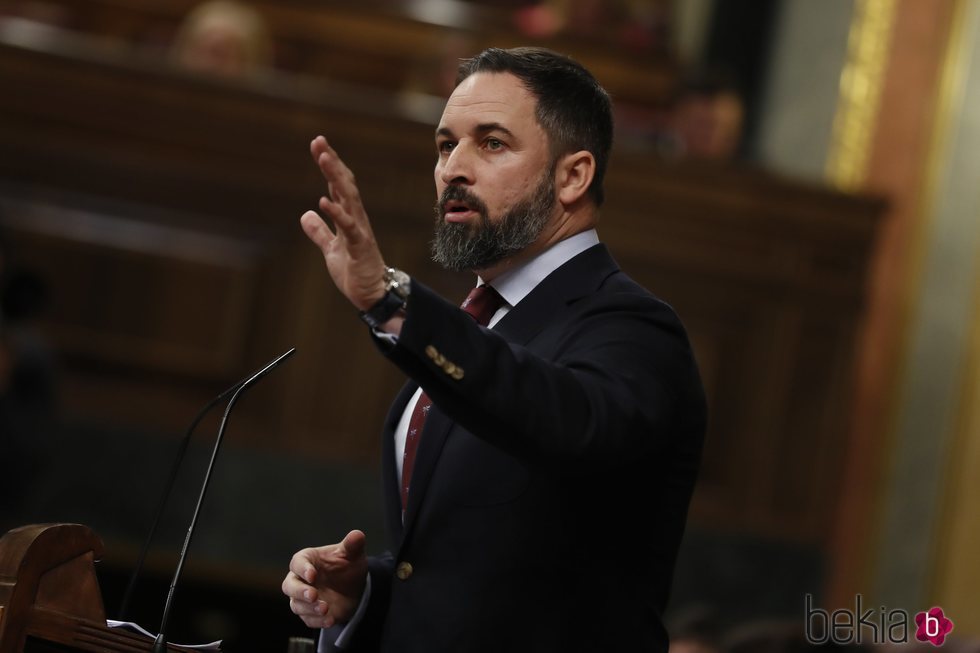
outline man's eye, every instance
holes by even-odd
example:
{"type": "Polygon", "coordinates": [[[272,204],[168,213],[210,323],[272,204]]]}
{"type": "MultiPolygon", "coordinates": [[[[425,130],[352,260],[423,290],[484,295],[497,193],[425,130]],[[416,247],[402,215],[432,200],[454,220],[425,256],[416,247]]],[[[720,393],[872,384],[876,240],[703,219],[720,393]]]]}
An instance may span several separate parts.
{"type": "Polygon", "coordinates": [[[455,147],[455,143],[448,141],[444,141],[438,144],[438,151],[441,153],[448,153],[452,151],[455,147]]]}
{"type": "Polygon", "coordinates": [[[486,142],[487,148],[490,150],[498,150],[504,148],[504,143],[496,138],[489,138],[486,142]]]}

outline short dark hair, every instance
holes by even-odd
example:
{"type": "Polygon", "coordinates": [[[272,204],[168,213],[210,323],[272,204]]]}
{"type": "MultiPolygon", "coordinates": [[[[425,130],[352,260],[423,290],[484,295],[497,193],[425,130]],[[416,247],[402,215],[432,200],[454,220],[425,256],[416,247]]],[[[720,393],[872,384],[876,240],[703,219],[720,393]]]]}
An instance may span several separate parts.
{"type": "Polygon", "coordinates": [[[588,190],[597,207],[604,201],[603,182],[613,138],[613,124],[611,102],[608,94],[585,67],[568,57],[544,48],[532,47],[521,47],[510,49],[489,48],[472,58],[462,60],[456,82],[457,86],[470,75],[480,72],[509,73],[517,77],[536,98],[536,118],[547,134],[553,157],[581,150],[589,151],[596,160],[595,176],[588,190]]]}

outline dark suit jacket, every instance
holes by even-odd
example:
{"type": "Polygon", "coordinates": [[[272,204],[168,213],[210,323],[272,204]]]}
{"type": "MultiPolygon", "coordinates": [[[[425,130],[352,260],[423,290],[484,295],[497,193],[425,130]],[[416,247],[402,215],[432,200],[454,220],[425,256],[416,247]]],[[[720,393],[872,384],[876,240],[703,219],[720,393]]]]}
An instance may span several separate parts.
{"type": "Polygon", "coordinates": [[[382,351],[412,379],[395,401],[384,428],[383,477],[391,553],[371,561],[373,597],[350,650],[431,653],[625,651],[667,651],[667,636],[661,621],[699,461],[706,416],[703,392],[685,332],[673,311],[622,273],[603,245],[596,245],[553,272],[489,331],[415,280],[398,343],[382,351]],[[403,526],[394,461],[393,429],[419,383],[434,400],[420,442],[403,526]]]}

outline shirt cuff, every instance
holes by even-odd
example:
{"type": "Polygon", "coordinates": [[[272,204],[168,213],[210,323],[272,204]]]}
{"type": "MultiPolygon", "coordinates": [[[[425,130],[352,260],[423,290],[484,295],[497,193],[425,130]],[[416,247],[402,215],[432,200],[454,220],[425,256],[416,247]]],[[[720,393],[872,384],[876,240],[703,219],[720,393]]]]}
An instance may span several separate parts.
{"type": "Polygon", "coordinates": [[[379,330],[379,329],[372,328],[371,330],[373,335],[378,339],[392,346],[398,344],[398,336],[394,334],[379,330]]]}

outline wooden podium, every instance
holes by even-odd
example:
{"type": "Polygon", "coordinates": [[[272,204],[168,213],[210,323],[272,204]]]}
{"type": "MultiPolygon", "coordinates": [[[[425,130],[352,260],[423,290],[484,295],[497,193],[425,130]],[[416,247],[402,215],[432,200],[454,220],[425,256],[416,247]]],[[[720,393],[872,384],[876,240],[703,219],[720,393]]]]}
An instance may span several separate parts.
{"type": "MultiPolygon", "coordinates": [[[[27,526],[11,530],[0,539],[0,653],[90,651],[140,652],[152,650],[153,640],[132,632],[107,627],[105,612],[94,566],[105,550],[101,539],[88,527],[76,524],[46,524],[27,526]]],[[[192,650],[170,645],[169,651],[188,651],[192,650]]]]}

